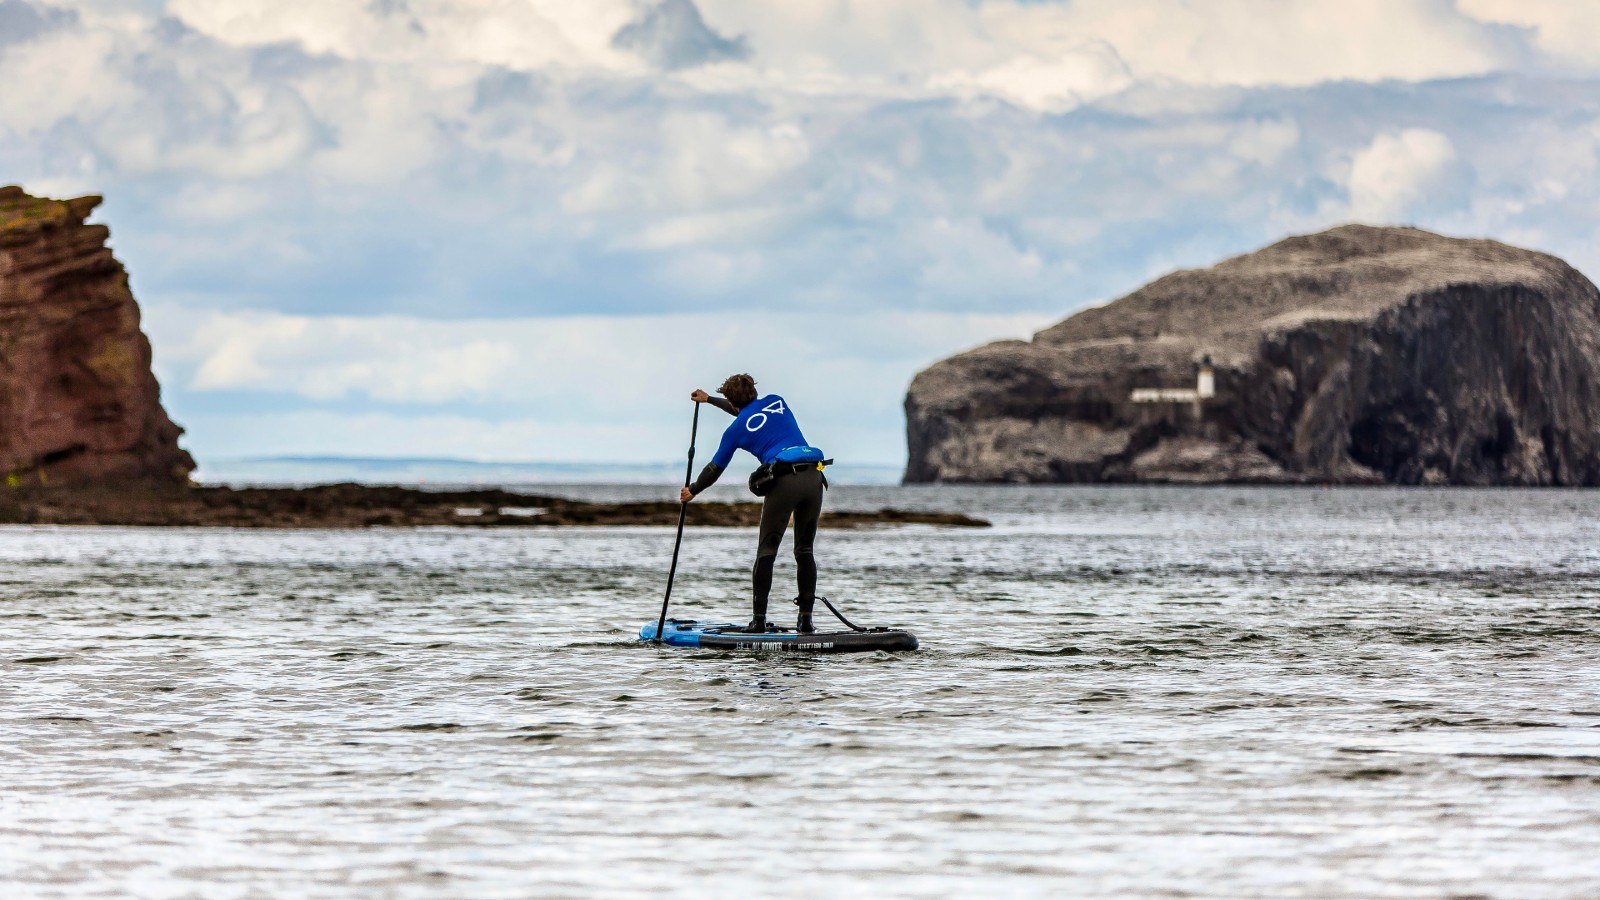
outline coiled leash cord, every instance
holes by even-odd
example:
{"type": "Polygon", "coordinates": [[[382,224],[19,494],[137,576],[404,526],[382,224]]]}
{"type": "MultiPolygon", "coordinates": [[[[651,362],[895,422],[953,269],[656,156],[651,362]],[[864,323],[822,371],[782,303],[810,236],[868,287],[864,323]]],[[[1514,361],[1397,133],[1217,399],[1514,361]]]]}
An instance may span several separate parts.
{"type": "MultiPolygon", "coordinates": [[[[819,596],[814,599],[821,601],[838,620],[852,630],[861,633],[884,632],[891,630],[886,627],[865,628],[857,625],[849,620],[831,601],[824,597],[819,596]]],[[[793,602],[798,605],[800,599],[796,598],[793,602]]]]}

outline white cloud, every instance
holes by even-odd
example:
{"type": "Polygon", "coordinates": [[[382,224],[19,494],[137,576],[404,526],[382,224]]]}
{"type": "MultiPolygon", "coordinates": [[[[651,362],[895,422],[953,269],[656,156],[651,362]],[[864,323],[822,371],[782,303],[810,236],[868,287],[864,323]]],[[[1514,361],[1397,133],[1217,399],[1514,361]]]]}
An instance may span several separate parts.
{"type": "Polygon", "coordinates": [[[124,34],[67,28],[49,32],[36,40],[8,47],[0,58],[0,72],[8,85],[0,94],[0,126],[20,135],[47,131],[63,119],[74,116],[92,121],[121,107],[136,104],[143,91],[139,85],[113,76],[102,62],[119,51],[124,34]]]}
{"type": "Polygon", "coordinates": [[[1481,74],[1502,69],[1518,62],[1517,43],[1506,34],[1460,14],[1449,0],[1214,0],[1201,4],[1178,0],[1127,4],[1121,0],[1080,0],[1071,4],[985,5],[992,18],[1002,20],[1012,35],[1051,28],[1101,40],[1114,47],[1137,79],[1164,79],[1193,84],[1254,86],[1311,84],[1337,80],[1426,79],[1481,74]]]}
{"type": "Polygon", "coordinates": [[[953,220],[940,218],[925,223],[907,237],[926,250],[927,263],[918,274],[918,287],[924,291],[939,295],[963,295],[979,298],[991,293],[1012,293],[1038,283],[1045,264],[1038,253],[986,228],[977,220],[953,220]]]}
{"type": "Polygon", "coordinates": [[[357,412],[315,409],[223,415],[188,419],[186,445],[204,444],[208,452],[199,456],[203,476],[208,458],[227,458],[306,455],[447,457],[486,460],[583,460],[597,462],[628,462],[655,461],[660,458],[637,452],[638,432],[623,424],[598,422],[575,425],[522,417],[497,418],[458,414],[422,414],[379,411],[357,412]]]}
{"type": "Polygon", "coordinates": [[[686,68],[687,83],[769,97],[788,94],[899,97],[986,94],[1044,112],[1059,112],[1146,79],[1204,85],[1302,85],[1342,79],[1422,79],[1481,74],[1516,66],[1524,56],[1516,36],[1496,24],[1510,15],[1467,17],[1448,0],[1212,0],[1201,7],[1184,0],[1075,0],[1071,3],[969,2],[965,0],[831,0],[802,4],[725,0],[598,0],[577,4],[556,0],[325,0],[315,4],[257,0],[169,0],[167,12],[208,36],[245,47],[284,42],[347,60],[430,66],[466,64],[536,72],[640,74],[646,61],[667,69],[686,68]],[[721,61],[706,73],[691,66],[721,61]]]}
{"type": "Polygon", "coordinates": [[[1444,182],[1456,160],[1456,153],[1450,138],[1438,132],[1419,128],[1410,128],[1398,132],[1381,134],[1354,157],[1347,182],[1352,216],[1357,220],[1380,224],[1388,224],[1404,215],[1444,182]]]}
{"type": "Polygon", "coordinates": [[[429,405],[452,401],[512,401],[557,400],[603,386],[606,394],[620,399],[652,396],[652,383],[666,372],[689,378],[708,365],[713,369],[770,366],[787,377],[800,377],[817,362],[827,365],[868,348],[878,351],[876,362],[893,369],[1002,334],[1026,334],[1044,322],[1044,316],[929,313],[908,315],[873,312],[819,318],[800,313],[768,312],[740,316],[690,315],[630,317],[590,316],[444,321],[395,316],[297,316],[263,311],[203,312],[155,305],[148,318],[164,365],[194,391],[246,391],[295,394],[318,401],[360,396],[397,403],[429,405]]]}
{"type": "Polygon", "coordinates": [[[743,38],[729,38],[718,34],[706,25],[697,7],[689,0],[660,0],[642,11],[639,17],[616,31],[612,41],[613,45],[630,50],[663,69],[672,70],[690,68],[720,61],[747,59],[749,52],[743,38]]]}
{"type": "Polygon", "coordinates": [[[809,159],[809,146],[803,131],[793,122],[737,122],[721,112],[708,110],[668,111],[635,119],[632,140],[649,139],[654,152],[644,159],[627,156],[589,161],[587,178],[562,195],[562,209],[571,214],[619,214],[636,221],[642,211],[673,215],[717,209],[729,204],[741,206],[770,189],[809,159]]]}
{"type": "Polygon", "coordinates": [[[1300,130],[1296,122],[1277,119],[1271,119],[1246,123],[1238,127],[1228,145],[1232,155],[1262,165],[1269,165],[1277,162],[1300,142],[1301,136],[1300,130]]]}
{"type": "Polygon", "coordinates": [[[466,63],[528,69],[551,67],[637,68],[628,54],[612,46],[612,36],[636,14],[628,0],[588,0],[582,3],[542,0],[323,0],[312,3],[276,0],[168,0],[167,11],[203,33],[231,44],[252,45],[292,42],[315,54],[330,54],[346,59],[427,64],[466,63]]]}
{"type": "MultiPolygon", "coordinates": [[[[782,217],[782,210],[777,207],[764,207],[682,215],[663,219],[642,229],[637,236],[624,241],[623,245],[649,250],[658,250],[698,246],[705,247],[728,243],[742,243],[763,233],[770,233],[771,229],[782,217]]],[[[701,269],[699,275],[693,276],[697,280],[715,274],[701,269]]]]}
{"type": "Polygon", "coordinates": [[[1516,66],[1526,56],[1517,37],[1503,28],[1462,14],[1450,0],[1216,0],[1201,4],[1182,0],[967,3],[962,0],[840,0],[795,4],[753,3],[748,0],[700,0],[710,21],[749,36],[753,66],[773,79],[812,92],[982,91],[1042,111],[1061,111],[1086,98],[1105,96],[1138,81],[1240,86],[1305,85],[1337,80],[1425,79],[1483,74],[1516,66]]]}
{"type": "Polygon", "coordinates": [[[1600,5],[1589,0],[1457,0],[1462,12],[1483,21],[1509,24],[1533,30],[1535,45],[1560,65],[1591,69],[1600,64],[1600,5]]]}
{"type": "Polygon", "coordinates": [[[367,320],[348,317],[313,318],[252,311],[229,314],[214,313],[197,317],[199,323],[183,341],[172,348],[172,359],[198,362],[188,386],[195,391],[236,390],[268,390],[293,393],[318,401],[357,395],[399,403],[436,403],[477,398],[511,387],[506,380],[517,367],[518,351],[499,329],[389,317],[367,320]]]}
{"type": "MultiPolygon", "coordinates": [[[[259,311],[208,313],[155,305],[146,316],[161,373],[168,386],[192,394],[287,396],[320,403],[380,401],[388,407],[381,430],[363,435],[354,446],[387,446],[387,453],[439,453],[506,458],[652,459],[642,448],[670,437],[690,388],[712,387],[731,371],[753,371],[765,389],[779,390],[805,410],[806,423],[856,460],[895,461],[902,440],[901,395],[917,368],[934,358],[1001,336],[1022,337],[1048,323],[1041,315],[901,314],[871,312],[822,318],[796,313],[763,313],[744,316],[561,317],[544,319],[433,321],[402,317],[292,316],[259,311]],[[537,429],[484,423],[539,422],[537,429]],[[440,405],[459,410],[441,417],[440,405]]],[[[236,453],[237,436],[222,433],[237,416],[186,413],[180,403],[173,412],[189,429],[192,442],[213,452],[236,453]]],[[[297,447],[273,437],[274,452],[322,452],[328,448],[324,435],[297,447]]],[[[349,435],[353,429],[343,424],[334,433],[349,435]]]]}
{"type": "Polygon", "coordinates": [[[414,417],[459,407],[479,422],[537,421],[574,435],[598,433],[566,400],[599,371],[626,416],[647,423],[677,400],[651,391],[760,364],[788,383],[850,385],[872,400],[854,420],[829,412],[836,434],[861,429],[878,459],[897,453],[900,392],[914,370],[953,349],[1012,332],[1009,315],[1041,324],[1175,266],[1192,266],[1355,216],[1521,240],[1600,270],[1600,81],[1586,52],[1587,5],[1489,0],[1212,0],[1013,2],[1009,0],[696,0],[404,0],[59,0],[0,0],[0,18],[28,24],[0,49],[0,140],[7,176],[41,192],[107,194],[101,213],[147,307],[189,307],[181,326],[151,314],[170,399],[202,455],[220,439],[219,402],[414,417]]]}
{"type": "Polygon", "coordinates": [[[1074,49],[1063,49],[1049,57],[1029,55],[1016,56],[998,65],[974,74],[961,70],[937,75],[930,79],[930,86],[951,90],[960,95],[984,94],[1004,99],[1020,106],[1051,113],[1067,112],[1085,103],[1111,95],[1131,85],[1133,80],[1119,57],[1105,44],[1090,44],[1074,49]]]}

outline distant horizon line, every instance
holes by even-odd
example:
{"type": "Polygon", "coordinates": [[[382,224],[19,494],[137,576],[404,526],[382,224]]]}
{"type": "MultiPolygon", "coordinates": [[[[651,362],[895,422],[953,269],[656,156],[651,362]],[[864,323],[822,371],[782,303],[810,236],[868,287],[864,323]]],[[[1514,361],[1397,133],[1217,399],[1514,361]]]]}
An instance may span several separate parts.
{"type": "MultiPolygon", "coordinates": [[[[444,456],[378,456],[331,454],[283,454],[256,456],[213,456],[197,460],[197,465],[202,468],[208,463],[260,463],[279,462],[302,463],[323,463],[438,464],[443,463],[468,466],[513,466],[578,467],[678,467],[677,461],[624,461],[606,460],[602,461],[556,460],[484,460],[444,456]]],[[[854,467],[889,468],[904,468],[904,462],[863,461],[843,464],[854,467]]]]}

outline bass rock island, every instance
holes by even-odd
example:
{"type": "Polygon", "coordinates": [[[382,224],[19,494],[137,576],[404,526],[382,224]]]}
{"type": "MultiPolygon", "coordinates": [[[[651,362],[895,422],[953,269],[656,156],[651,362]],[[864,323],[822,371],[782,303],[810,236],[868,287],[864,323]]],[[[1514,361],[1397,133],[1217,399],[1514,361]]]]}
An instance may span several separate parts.
{"type": "Polygon", "coordinates": [[[918,374],[907,394],[908,482],[1069,482],[1426,484],[1600,486],[1600,293],[1588,279],[1558,258],[1488,240],[1455,239],[1412,228],[1348,225],[1314,235],[1297,236],[1205,269],[1173,272],[1114,302],[1085,310],[1023,341],[999,341],[939,362],[918,374]]]}

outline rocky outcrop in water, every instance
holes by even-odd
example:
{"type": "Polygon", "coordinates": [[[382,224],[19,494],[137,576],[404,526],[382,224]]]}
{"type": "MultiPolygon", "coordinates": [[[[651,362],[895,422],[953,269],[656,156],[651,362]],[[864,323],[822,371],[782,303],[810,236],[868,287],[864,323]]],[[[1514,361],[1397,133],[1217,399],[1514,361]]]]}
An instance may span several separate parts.
{"type": "Polygon", "coordinates": [[[1172,273],[1117,301],[1079,313],[1025,341],[997,342],[940,362],[917,375],[906,398],[910,482],[1119,482],[1374,483],[1486,485],[1600,485],[1600,293],[1584,276],[1557,258],[1487,240],[1454,239],[1415,229],[1350,226],[1286,240],[1206,269],[1172,273]]]}
{"type": "MultiPolygon", "coordinates": [[[[676,500],[655,502],[587,502],[552,496],[522,494],[498,489],[437,490],[345,483],[299,488],[240,488],[188,485],[22,486],[0,493],[0,524],[21,524],[280,528],[455,527],[672,526],[679,522],[680,505],[676,500]]],[[[958,513],[881,509],[824,511],[820,523],[823,528],[850,529],[911,524],[960,527],[988,527],[988,522],[958,513]]],[[[760,522],[761,504],[699,501],[691,504],[685,523],[692,526],[755,528],[760,522]]]]}
{"type": "Polygon", "coordinates": [[[127,273],[106,245],[109,229],[84,221],[102,199],[92,196],[63,201],[32,197],[16,186],[0,187],[0,471],[10,483],[183,482],[195,463],[177,444],[182,430],[169,419],[160,402],[159,386],[151,370],[151,347],[140,327],[140,311],[129,289],[127,273]]]}

